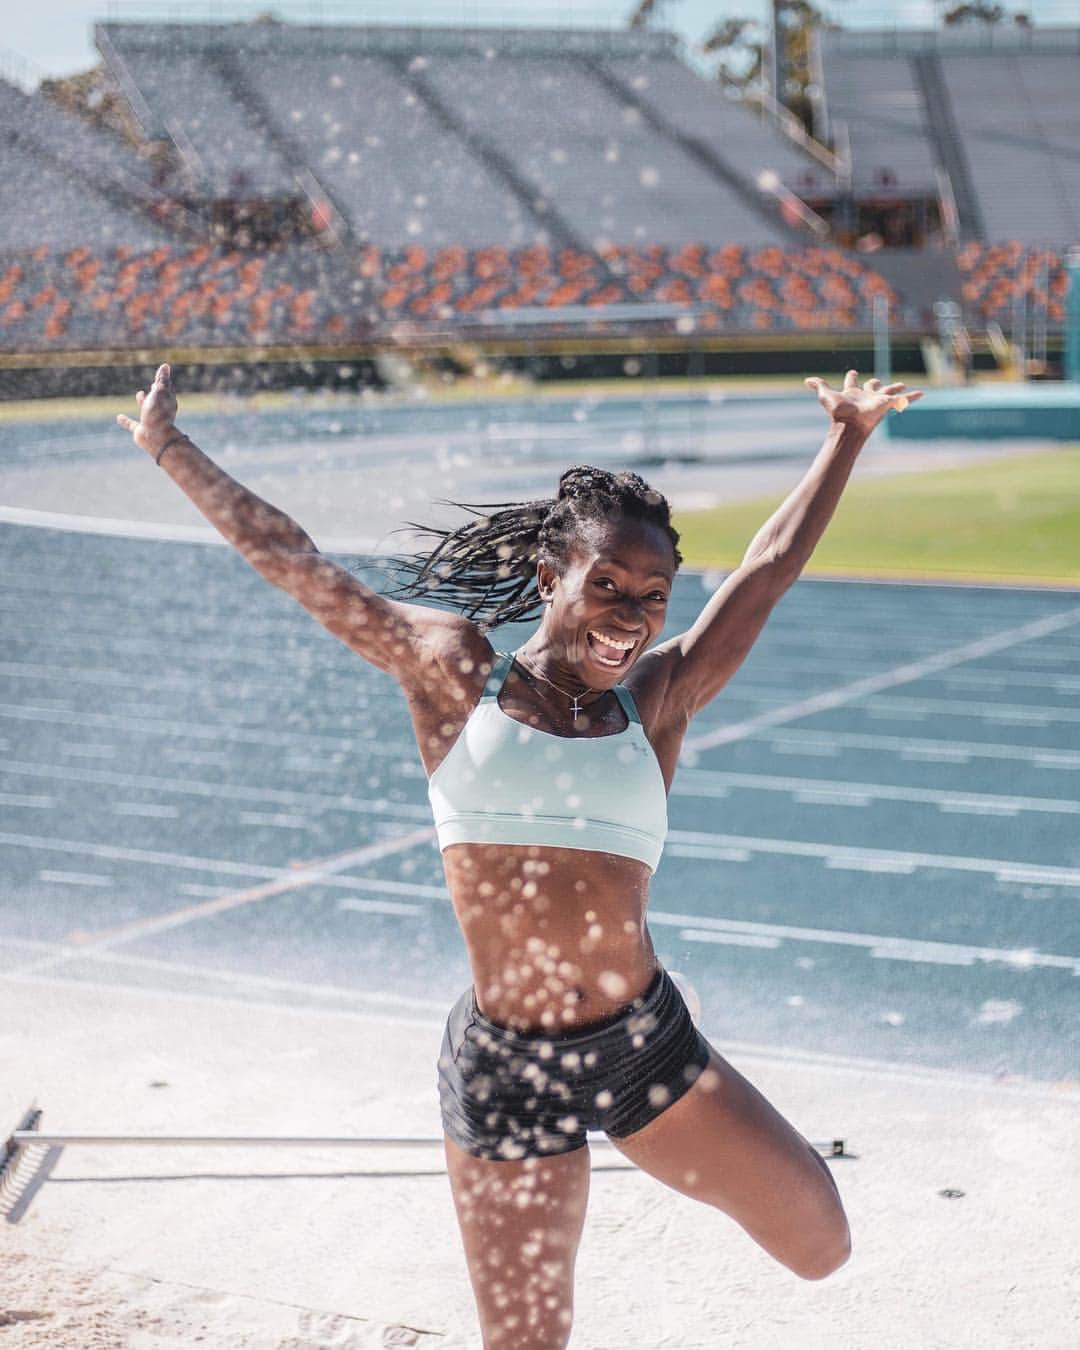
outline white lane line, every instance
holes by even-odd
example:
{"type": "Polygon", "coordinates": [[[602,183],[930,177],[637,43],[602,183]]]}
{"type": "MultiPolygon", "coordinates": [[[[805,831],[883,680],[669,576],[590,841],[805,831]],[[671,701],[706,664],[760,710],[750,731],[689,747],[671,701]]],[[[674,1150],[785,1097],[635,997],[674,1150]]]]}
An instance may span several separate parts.
{"type": "Polygon", "coordinates": [[[44,869],[37,873],[38,880],[47,882],[76,885],[105,887],[114,884],[114,878],[110,875],[82,873],[60,870],[44,869]]]}
{"type": "Polygon", "coordinates": [[[792,793],[798,801],[821,801],[827,804],[863,806],[872,801],[903,801],[928,804],[948,812],[999,815],[1013,815],[1022,811],[1043,812],[1053,814],[1080,814],[1080,800],[1043,798],[940,790],[872,783],[826,780],[681,768],[673,784],[672,795],[693,797],[728,797],[734,788],[792,793]]]}
{"type": "Polygon", "coordinates": [[[706,942],[716,944],[750,947],[765,949],[775,949],[781,947],[781,939],[777,937],[731,932],[725,932],[686,928],[680,930],[678,936],[681,940],[706,942]]]}
{"type": "MultiPolygon", "coordinates": [[[[1080,958],[1040,952],[1032,948],[1004,949],[838,930],[831,930],[656,911],[650,911],[647,921],[691,932],[748,936],[856,947],[869,950],[872,955],[886,958],[950,964],[972,965],[977,962],[1002,963],[1017,969],[1046,968],[1067,970],[1080,976],[1080,958]]],[[[712,941],[712,938],[699,937],[691,940],[712,941]]]]}
{"type": "Polygon", "coordinates": [[[391,915],[416,916],[426,914],[425,906],[403,902],[357,899],[344,899],[338,902],[338,910],[344,910],[391,915]]]}
{"type": "Polygon", "coordinates": [[[156,916],[81,935],[77,944],[68,943],[68,955],[48,959],[25,969],[23,973],[39,972],[67,962],[87,951],[110,949],[119,944],[147,937],[278,895],[312,885],[350,867],[370,862],[405,851],[433,837],[435,828],[427,827],[392,839],[368,845],[325,860],[315,860],[290,869],[278,869],[275,880],[156,916]]]}
{"type": "MultiPolygon", "coordinates": [[[[31,527],[122,538],[145,539],[161,542],[195,543],[227,546],[227,541],[215,530],[208,526],[152,523],[45,511],[0,505],[0,522],[31,527]]],[[[348,536],[344,537],[320,537],[319,546],[324,552],[375,554],[381,545],[379,539],[348,536]]]]}
{"type": "Polygon", "coordinates": [[[45,809],[54,809],[57,804],[57,798],[46,795],[27,795],[8,793],[0,793],[0,805],[45,809]]]}
{"type": "MultiPolygon", "coordinates": [[[[97,713],[71,712],[25,704],[0,704],[0,717],[18,721],[32,721],[89,728],[117,730],[125,733],[136,732],[174,737],[260,745],[278,748],[300,747],[308,750],[323,747],[332,752],[350,750],[373,756],[397,758],[402,754],[403,743],[384,738],[358,739],[339,735],[252,730],[232,724],[194,723],[147,718],[123,717],[97,713]]],[[[109,753],[116,753],[112,747],[107,747],[109,753]]]]}
{"type": "Polygon", "coordinates": [[[768,727],[776,726],[834,708],[963,663],[1067,628],[1080,622],[1080,607],[1074,607],[1064,612],[980,639],[769,711],[737,723],[719,727],[686,740],[684,750],[698,752],[743,739],[768,727]]]}
{"type": "Polygon", "coordinates": [[[1030,746],[964,741],[920,739],[879,734],[792,729],[775,733],[775,740],[765,731],[756,738],[770,741],[773,748],[782,752],[833,757],[842,749],[862,749],[878,752],[883,750],[896,753],[903,759],[932,762],[965,763],[974,758],[1006,759],[1027,761],[1041,767],[1080,768],[1080,751],[1047,749],[1030,746]]]}
{"type": "Polygon", "coordinates": [[[870,711],[900,717],[910,715],[923,716],[928,713],[940,713],[949,716],[976,717],[1018,725],[1046,725],[1052,722],[1080,722],[1080,710],[1053,706],[972,701],[968,699],[936,699],[901,697],[869,699],[864,706],[870,711]]]}
{"type": "Polygon", "coordinates": [[[304,817],[249,811],[241,811],[238,818],[240,824],[286,829],[308,829],[313,822],[304,817]]]}
{"type": "Polygon", "coordinates": [[[111,809],[114,813],[127,816],[154,818],[175,819],[179,817],[180,813],[177,807],[137,802],[117,802],[112,804],[111,809]]]}
{"type": "MultiPolygon", "coordinates": [[[[42,777],[80,783],[92,783],[241,802],[274,804],[320,810],[326,809],[361,814],[388,814],[405,819],[430,820],[430,809],[424,805],[401,802],[387,803],[384,799],[343,796],[279,789],[243,787],[231,784],[40,764],[22,761],[0,761],[0,775],[42,777]]],[[[341,765],[336,765],[333,771],[341,773],[341,765]]]]}
{"type": "Polygon", "coordinates": [[[1014,880],[1020,872],[1026,880],[1038,880],[1041,884],[1080,887],[1080,869],[1027,863],[1022,861],[861,847],[773,838],[751,837],[672,829],[668,836],[668,851],[676,856],[690,858],[725,859],[725,853],[733,848],[758,853],[821,858],[831,867],[847,866],[903,869],[921,867],[989,874],[1000,880],[1014,880]]]}
{"type": "Polygon", "coordinates": [[[942,675],[942,682],[951,687],[974,689],[1006,689],[1012,687],[1024,687],[1047,688],[1059,693],[1080,693],[1080,676],[1065,676],[1055,673],[1044,672],[998,671],[988,670],[976,672],[952,672],[942,675]]]}
{"type": "MultiPolygon", "coordinates": [[[[138,849],[89,841],[66,840],[52,836],[38,836],[22,833],[0,832],[0,843],[19,848],[71,854],[96,859],[147,864],[189,871],[218,873],[248,880],[277,878],[285,874],[285,868],[155,850],[138,849]]],[[[327,874],[324,884],[351,889],[358,879],[339,877],[327,874]]],[[[385,842],[392,846],[401,838],[425,835],[422,829],[407,836],[397,834],[385,842]]],[[[426,835],[433,838],[433,826],[427,826],[426,835]]],[[[364,847],[381,848],[385,845],[381,842],[364,847]]]]}

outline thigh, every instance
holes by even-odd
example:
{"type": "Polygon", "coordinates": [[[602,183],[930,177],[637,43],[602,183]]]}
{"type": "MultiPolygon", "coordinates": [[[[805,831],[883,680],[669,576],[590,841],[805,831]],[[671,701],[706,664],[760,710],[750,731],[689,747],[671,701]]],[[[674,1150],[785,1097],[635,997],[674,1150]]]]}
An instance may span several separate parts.
{"type": "Polygon", "coordinates": [[[590,1176],[590,1159],[587,1145],[562,1154],[511,1161],[495,1161],[473,1157],[446,1135],[445,1148],[449,1175],[471,1280],[486,1345],[503,1350],[552,1350],[567,1343],[572,1322],[574,1265],[586,1213],[590,1176]]]}
{"type": "Polygon", "coordinates": [[[611,1141],[631,1161],[676,1190],[724,1211],[739,1223],[765,1250],[800,1275],[816,1279],[842,1265],[850,1249],[847,1223],[835,1183],[824,1160],[751,1083],[710,1047],[710,1061],[692,1087],[660,1115],[634,1133],[611,1141]]]}

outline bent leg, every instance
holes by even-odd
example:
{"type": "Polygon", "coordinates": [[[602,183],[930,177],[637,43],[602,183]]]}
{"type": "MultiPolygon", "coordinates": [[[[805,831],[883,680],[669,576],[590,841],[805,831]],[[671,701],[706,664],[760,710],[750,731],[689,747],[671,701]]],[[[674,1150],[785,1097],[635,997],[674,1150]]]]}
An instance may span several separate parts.
{"type": "Polygon", "coordinates": [[[446,1136],[445,1147],[450,1180],[483,1335],[484,1350],[563,1350],[569,1339],[573,1313],[574,1266],[587,1206],[590,1175],[588,1146],[560,1155],[511,1161],[491,1161],[471,1156],[446,1136]]]}
{"type": "Polygon", "coordinates": [[[850,1255],[850,1234],[838,1191],[825,1161],[752,1084],[710,1047],[710,1061],[691,1089],[637,1132],[611,1141],[631,1161],[672,1188],[724,1211],[737,1221],[767,1252],[804,1279],[820,1279],[836,1270],[850,1255]]]}

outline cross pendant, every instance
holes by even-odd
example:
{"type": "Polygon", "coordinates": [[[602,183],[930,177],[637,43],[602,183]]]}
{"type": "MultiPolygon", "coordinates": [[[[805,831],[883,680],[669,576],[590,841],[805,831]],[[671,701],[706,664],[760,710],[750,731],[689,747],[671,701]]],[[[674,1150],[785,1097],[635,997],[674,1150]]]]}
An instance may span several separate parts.
{"type": "Polygon", "coordinates": [[[572,705],[571,710],[572,714],[572,718],[575,722],[581,710],[577,696],[572,696],[572,705]]]}

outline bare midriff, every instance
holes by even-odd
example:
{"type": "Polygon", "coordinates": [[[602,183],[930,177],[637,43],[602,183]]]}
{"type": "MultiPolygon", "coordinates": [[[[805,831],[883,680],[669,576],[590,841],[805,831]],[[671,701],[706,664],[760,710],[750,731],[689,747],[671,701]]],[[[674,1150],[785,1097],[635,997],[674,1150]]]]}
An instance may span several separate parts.
{"type": "Polygon", "coordinates": [[[488,1020],[517,1031],[555,1034],[577,1030],[619,1013],[651,984],[657,962],[645,921],[650,871],[645,864],[626,857],[578,849],[466,843],[450,845],[442,855],[451,897],[467,945],[478,1009],[488,1020]]]}

